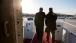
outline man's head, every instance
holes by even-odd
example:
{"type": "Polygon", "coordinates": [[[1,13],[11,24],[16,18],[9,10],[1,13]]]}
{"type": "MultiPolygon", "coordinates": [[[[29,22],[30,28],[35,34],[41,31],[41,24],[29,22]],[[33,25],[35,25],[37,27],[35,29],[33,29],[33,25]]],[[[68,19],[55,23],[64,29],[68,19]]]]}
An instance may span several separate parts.
{"type": "Polygon", "coordinates": [[[53,8],[49,8],[49,12],[53,12],[53,8]]]}
{"type": "Polygon", "coordinates": [[[39,12],[43,12],[43,8],[41,7],[40,6],[39,12]]]}

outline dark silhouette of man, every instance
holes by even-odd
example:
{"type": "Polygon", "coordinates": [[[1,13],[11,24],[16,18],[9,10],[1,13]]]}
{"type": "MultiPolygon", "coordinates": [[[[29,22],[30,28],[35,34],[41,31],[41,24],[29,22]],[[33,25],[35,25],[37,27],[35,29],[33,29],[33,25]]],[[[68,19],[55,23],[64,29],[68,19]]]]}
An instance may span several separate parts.
{"type": "Polygon", "coordinates": [[[49,43],[50,30],[52,34],[52,43],[54,43],[55,39],[55,30],[57,29],[56,26],[57,15],[54,13],[53,14],[53,9],[51,8],[49,8],[49,12],[46,16],[46,18],[45,23],[47,27],[46,27],[45,31],[47,34],[47,40],[49,43]]]}
{"type": "Polygon", "coordinates": [[[34,22],[35,22],[36,29],[37,37],[39,43],[42,43],[43,31],[44,27],[44,23],[45,13],[43,12],[43,8],[42,7],[38,10],[40,11],[36,13],[34,22]]]}

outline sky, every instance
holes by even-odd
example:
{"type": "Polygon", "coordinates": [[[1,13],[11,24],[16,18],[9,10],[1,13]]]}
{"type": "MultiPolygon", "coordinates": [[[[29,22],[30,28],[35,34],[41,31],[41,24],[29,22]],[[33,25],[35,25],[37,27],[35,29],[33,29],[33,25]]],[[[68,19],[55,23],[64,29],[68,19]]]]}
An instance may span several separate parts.
{"type": "Polygon", "coordinates": [[[43,11],[47,14],[49,10],[48,10],[51,6],[53,8],[53,12],[57,13],[70,14],[71,15],[76,14],[76,0],[22,0],[22,12],[25,13],[34,13],[34,14],[39,11],[39,8],[42,7],[43,7],[43,11]]]}

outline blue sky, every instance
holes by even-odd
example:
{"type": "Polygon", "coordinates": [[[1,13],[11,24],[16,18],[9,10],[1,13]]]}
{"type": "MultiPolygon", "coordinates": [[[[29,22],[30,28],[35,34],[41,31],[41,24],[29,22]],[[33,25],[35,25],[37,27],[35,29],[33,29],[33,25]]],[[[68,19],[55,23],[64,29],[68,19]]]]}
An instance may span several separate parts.
{"type": "Polygon", "coordinates": [[[76,0],[21,0],[23,1],[22,4],[23,2],[22,9],[23,13],[34,13],[38,12],[40,7],[43,7],[43,11],[46,13],[48,13],[49,6],[50,7],[52,7],[54,12],[57,13],[72,14],[76,14],[76,0]]]}

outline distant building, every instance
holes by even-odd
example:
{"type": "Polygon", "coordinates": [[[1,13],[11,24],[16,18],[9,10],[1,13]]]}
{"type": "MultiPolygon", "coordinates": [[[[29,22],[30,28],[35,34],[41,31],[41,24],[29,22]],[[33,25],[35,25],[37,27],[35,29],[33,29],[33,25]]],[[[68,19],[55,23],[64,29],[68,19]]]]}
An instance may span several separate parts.
{"type": "MultiPolygon", "coordinates": [[[[74,15],[64,14],[58,13],[54,13],[57,14],[58,19],[59,18],[64,18],[75,17],[76,19],[76,14],[74,15]]],[[[22,13],[22,17],[35,17],[35,14],[34,14],[22,13]]]]}
{"type": "Polygon", "coordinates": [[[35,14],[30,14],[22,13],[22,17],[35,17],[35,14]]]}

